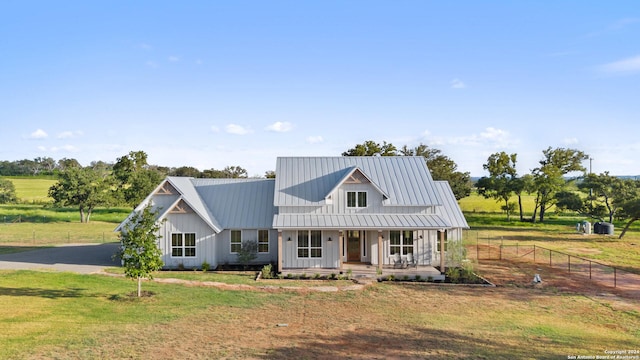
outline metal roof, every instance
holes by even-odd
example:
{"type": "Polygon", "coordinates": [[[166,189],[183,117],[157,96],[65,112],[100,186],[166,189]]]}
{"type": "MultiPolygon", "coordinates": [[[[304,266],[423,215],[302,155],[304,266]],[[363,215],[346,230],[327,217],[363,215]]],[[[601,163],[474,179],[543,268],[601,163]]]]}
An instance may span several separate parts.
{"type": "Polygon", "coordinates": [[[267,229],[272,227],[272,222],[276,209],[273,204],[274,184],[274,179],[190,179],[199,199],[207,206],[211,215],[220,224],[223,229],[267,229]]]}
{"type": "Polygon", "coordinates": [[[275,206],[292,206],[323,205],[326,195],[330,193],[346,176],[357,168],[384,194],[389,198],[383,201],[383,205],[404,206],[433,206],[442,204],[439,194],[434,186],[432,178],[425,161],[424,157],[414,156],[373,156],[371,157],[281,157],[277,158],[274,202],[275,206]]]}
{"type": "Polygon", "coordinates": [[[446,181],[434,181],[435,186],[439,190],[441,197],[444,201],[443,206],[436,207],[436,213],[446,219],[450,223],[452,228],[470,228],[461,210],[449,183],[446,181]]]}
{"type": "Polygon", "coordinates": [[[279,229],[347,229],[351,228],[364,229],[437,229],[450,228],[451,226],[447,220],[436,214],[337,214],[324,214],[320,215],[298,214],[276,214],[273,219],[273,227],[279,229]]]}

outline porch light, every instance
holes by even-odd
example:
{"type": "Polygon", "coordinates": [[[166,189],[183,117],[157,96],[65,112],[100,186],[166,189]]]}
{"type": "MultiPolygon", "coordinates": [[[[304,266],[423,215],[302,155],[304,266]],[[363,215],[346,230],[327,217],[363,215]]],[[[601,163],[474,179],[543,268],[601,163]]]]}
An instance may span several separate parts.
{"type": "Polygon", "coordinates": [[[330,237],[329,236],[328,241],[332,241],[332,238],[330,237]]]}
{"type": "Polygon", "coordinates": [[[288,237],[287,241],[291,241],[291,237],[288,237]]]}

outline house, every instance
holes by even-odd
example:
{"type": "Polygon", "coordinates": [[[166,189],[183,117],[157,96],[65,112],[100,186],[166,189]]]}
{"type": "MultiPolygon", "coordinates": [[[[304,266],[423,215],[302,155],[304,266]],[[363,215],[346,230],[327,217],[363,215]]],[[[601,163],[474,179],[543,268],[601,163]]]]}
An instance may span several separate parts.
{"type": "MultiPolygon", "coordinates": [[[[423,157],[400,156],[388,157],[369,157],[281,157],[277,159],[275,179],[199,179],[183,177],[167,177],[134,211],[140,211],[149,204],[158,211],[160,224],[159,243],[166,268],[185,267],[198,267],[205,262],[214,268],[220,265],[238,263],[237,255],[244,241],[258,241],[258,251],[255,263],[275,263],[279,272],[295,269],[342,269],[346,263],[364,263],[380,269],[408,263],[418,266],[443,266],[448,242],[461,240],[463,231],[468,225],[447,182],[433,180],[423,157]]],[[[122,230],[129,217],[115,231],[122,230]]]]}

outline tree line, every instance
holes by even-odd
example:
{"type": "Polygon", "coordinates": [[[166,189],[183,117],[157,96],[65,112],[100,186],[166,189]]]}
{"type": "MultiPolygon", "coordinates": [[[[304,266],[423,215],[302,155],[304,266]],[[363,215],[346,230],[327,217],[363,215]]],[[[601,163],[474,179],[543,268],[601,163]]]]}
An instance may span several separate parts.
{"type": "MultiPolygon", "coordinates": [[[[624,179],[612,176],[607,172],[600,174],[587,173],[582,163],[590,157],[581,150],[566,148],[548,148],[542,151],[542,157],[538,166],[525,175],[519,175],[517,169],[517,153],[498,152],[490,155],[483,167],[489,174],[472,183],[469,173],[458,171],[456,163],[440,151],[423,144],[413,147],[405,145],[399,148],[388,142],[380,143],[370,140],[357,145],[343,152],[341,156],[420,156],[424,158],[434,180],[448,181],[457,200],[469,196],[474,186],[480,195],[500,201],[509,221],[514,212],[518,211],[520,222],[544,222],[547,211],[554,206],[559,211],[573,211],[583,215],[602,220],[606,217],[611,223],[614,218],[629,220],[622,233],[621,238],[631,224],[640,219],[640,181],[633,179],[624,179]],[[534,206],[531,216],[525,218],[522,200],[524,194],[534,194],[534,206]],[[567,181],[567,174],[578,174],[567,181]]],[[[57,161],[47,157],[32,160],[0,161],[0,176],[52,175],[59,181],[49,189],[49,195],[54,201],[55,206],[78,206],[82,222],[88,222],[93,209],[99,206],[130,206],[134,208],[167,176],[187,176],[199,178],[248,178],[247,170],[239,166],[228,166],[221,170],[215,169],[200,170],[193,167],[167,167],[148,164],[147,155],[144,151],[132,151],[111,163],[95,161],[83,168],[77,160],[64,158],[57,161]]],[[[10,181],[0,178],[0,203],[16,203],[15,189],[10,181]]],[[[275,171],[267,171],[263,177],[272,178],[276,176],[275,171]]]]}

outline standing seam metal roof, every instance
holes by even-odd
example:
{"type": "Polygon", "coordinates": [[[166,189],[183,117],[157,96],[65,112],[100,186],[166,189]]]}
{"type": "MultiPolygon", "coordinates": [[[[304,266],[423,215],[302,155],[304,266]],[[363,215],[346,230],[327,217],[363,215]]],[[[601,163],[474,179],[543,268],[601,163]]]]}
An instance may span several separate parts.
{"type": "Polygon", "coordinates": [[[377,157],[281,157],[277,158],[274,202],[275,206],[293,206],[322,205],[326,195],[355,167],[359,169],[389,197],[383,204],[399,206],[428,206],[441,205],[442,201],[426,165],[424,157],[409,156],[377,157]]]}

